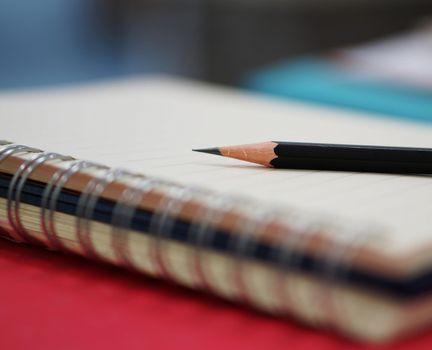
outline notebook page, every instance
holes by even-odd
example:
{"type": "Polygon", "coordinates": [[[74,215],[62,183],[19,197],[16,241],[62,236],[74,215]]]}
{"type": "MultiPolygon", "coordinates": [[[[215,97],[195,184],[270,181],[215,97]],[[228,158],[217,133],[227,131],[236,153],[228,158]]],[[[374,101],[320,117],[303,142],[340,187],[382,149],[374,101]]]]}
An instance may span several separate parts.
{"type": "Polygon", "coordinates": [[[191,82],[164,78],[148,78],[72,88],[20,93],[3,93],[0,97],[1,138],[113,166],[117,166],[178,182],[203,187],[220,192],[246,196],[274,205],[298,208],[307,212],[369,224],[376,224],[385,229],[387,236],[381,248],[389,254],[404,254],[431,244],[432,178],[428,176],[413,176],[314,171],[268,169],[231,159],[193,152],[191,148],[248,143],[273,140],[392,145],[405,146],[432,147],[432,128],[426,125],[401,122],[327,108],[315,107],[293,102],[285,102],[191,82]]]}

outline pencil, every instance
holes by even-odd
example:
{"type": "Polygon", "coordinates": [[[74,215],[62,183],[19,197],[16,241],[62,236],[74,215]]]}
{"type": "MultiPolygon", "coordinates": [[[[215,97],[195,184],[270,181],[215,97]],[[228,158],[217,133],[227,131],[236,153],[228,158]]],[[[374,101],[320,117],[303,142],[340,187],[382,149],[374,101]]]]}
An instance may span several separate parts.
{"type": "Polygon", "coordinates": [[[263,165],[269,167],[291,169],[326,170],[362,172],[432,174],[432,148],[420,148],[362,145],[335,144],[288,142],[269,141],[261,143],[201,149],[195,149],[194,151],[219,155],[263,165]]]}

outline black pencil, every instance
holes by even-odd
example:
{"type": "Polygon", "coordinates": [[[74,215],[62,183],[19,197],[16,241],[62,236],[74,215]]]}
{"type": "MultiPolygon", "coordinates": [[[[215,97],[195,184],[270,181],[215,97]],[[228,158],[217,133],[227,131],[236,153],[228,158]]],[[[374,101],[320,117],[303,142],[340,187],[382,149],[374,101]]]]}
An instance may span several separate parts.
{"type": "Polygon", "coordinates": [[[362,145],[283,142],[270,141],[262,143],[202,149],[197,149],[193,151],[215,154],[263,165],[269,167],[291,169],[326,170],[362,172],[432,174],[432,148],[420,148],[362,145]]]}

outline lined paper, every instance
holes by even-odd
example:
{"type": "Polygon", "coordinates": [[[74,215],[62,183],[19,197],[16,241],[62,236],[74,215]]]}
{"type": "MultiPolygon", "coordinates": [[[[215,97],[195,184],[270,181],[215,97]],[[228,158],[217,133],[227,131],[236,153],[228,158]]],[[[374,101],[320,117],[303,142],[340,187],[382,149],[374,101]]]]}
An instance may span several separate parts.
{"type": "Polygon", "coordinates": [[[265,203],[292,208],[337,219],[377,225],[384,228],[387,235],[386,243],[382,248],[389,254],[406,254],[432,243],[432,177],[338,172],[269,169],[232,159],[192,152],[191,148],[196,148],[258,142],[273,140],[428,147],[432,147],[432,128],[427,125],[395,121],[386,118],[271,99],[191,82],[157,77],[62,89],[0,94],[1,138],[73,156],[164,178],[184,184],[202,187],[223,193],[247,196],[265,203]]]}

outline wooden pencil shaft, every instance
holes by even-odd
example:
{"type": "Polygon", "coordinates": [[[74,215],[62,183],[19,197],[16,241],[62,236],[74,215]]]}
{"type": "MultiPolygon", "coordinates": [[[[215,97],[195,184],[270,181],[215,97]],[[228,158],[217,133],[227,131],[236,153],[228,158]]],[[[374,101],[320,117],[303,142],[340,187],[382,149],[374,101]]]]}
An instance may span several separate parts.
{"type": "Polygon", "coordinates": [[[317,170],[347,171],[358,172],[396,173],[405,174],[403,173],[418,174],[428,174],[432,173],[432,163],[426,162],[424,163],[406,162],[362,160],[356,159],[340,159],[318,158],[276,157],[270,163],[270,165],[276,168],[294,169],[317,170]]]}
{"type": "Polygon", "coordinates": [[[428,148],[417,148],[401,147],[381,146],[359,145],[330,144],[310,143],[281,142],[274,142],[278,145],[274,149],[275,155],[283,157],[308,158],[340,160],[361,160],[374,162],[381,161],[385,162],[410,163],[417,163],[432,162],[432,149],[428,148]]]}
{"type": "Polygon", "coordinates": [[[260,143],[196,150],[200,152],[215,154],[276,168],[343,171],[366,172],[393,173],[432,174],[432,148],[425,148],[361,145],[312,143],[288,142],[280,142],[272,141],[260,143]]]}

